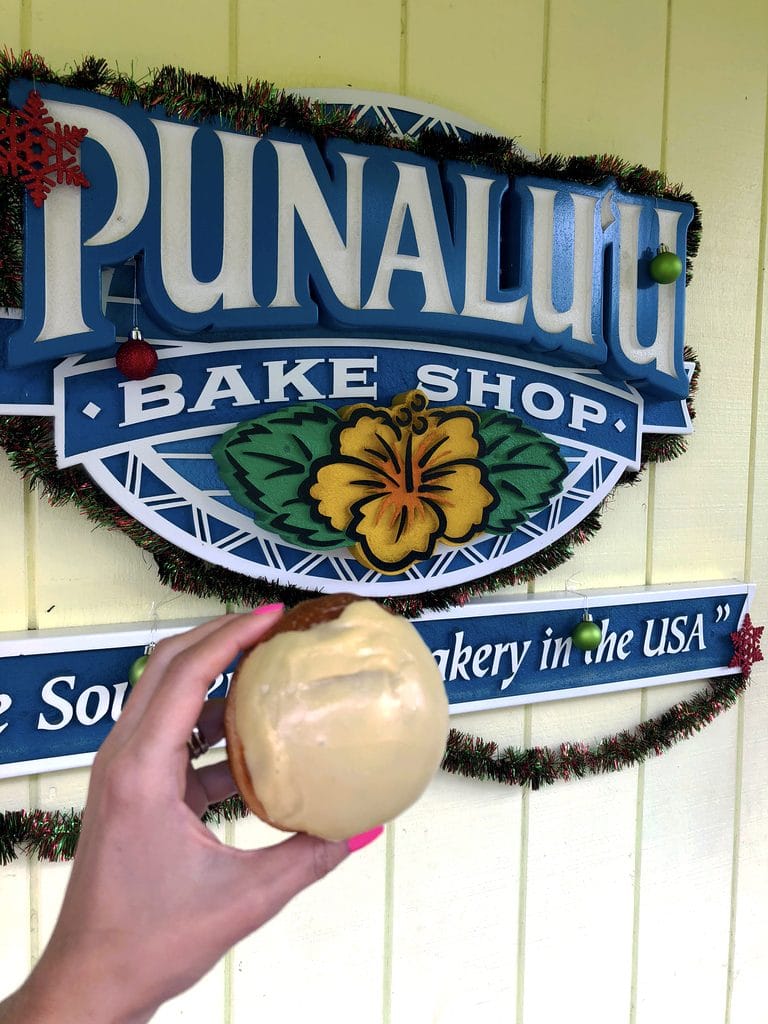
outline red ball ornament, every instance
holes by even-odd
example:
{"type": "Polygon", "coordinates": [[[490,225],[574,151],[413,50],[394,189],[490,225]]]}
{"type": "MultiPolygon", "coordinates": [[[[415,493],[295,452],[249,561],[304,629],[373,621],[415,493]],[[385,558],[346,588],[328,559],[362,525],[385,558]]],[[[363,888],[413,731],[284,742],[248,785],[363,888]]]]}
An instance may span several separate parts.
{"type": "Polygon", "coordinates": [[[130,339],[126,340],[119,348],[116,355],[116,367],[127,378],[133,380],[144,380],[154,372],[158,364],[158,357],[154,347],[144,340],[139,327],[133,327],[130,339]]]}

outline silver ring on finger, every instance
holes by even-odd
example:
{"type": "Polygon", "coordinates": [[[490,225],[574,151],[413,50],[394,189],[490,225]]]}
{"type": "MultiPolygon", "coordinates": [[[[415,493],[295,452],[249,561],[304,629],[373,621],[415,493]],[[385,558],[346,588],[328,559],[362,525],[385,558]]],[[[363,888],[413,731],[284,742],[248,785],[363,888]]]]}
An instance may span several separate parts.
{"type": "Polygon", "coordinates": [[[210,746],[204,735],[196,725],[192,730],[190,738],[187,743],[191,760],[200,757],[208,751],[210,746]]]}

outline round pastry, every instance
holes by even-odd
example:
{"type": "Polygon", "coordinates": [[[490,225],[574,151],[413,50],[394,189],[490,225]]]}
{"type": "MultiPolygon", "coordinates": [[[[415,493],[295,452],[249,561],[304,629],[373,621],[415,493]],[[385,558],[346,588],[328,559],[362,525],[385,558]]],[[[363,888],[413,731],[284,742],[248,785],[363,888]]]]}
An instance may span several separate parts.
{"type": "Polygon", "coordinates": [[[375,602],[342,593],[307,601],[288,611],[240,661],[231,684],[225,711],[227,749],[232,775],[248,807],[276,828],[338,840],[359,834],[396,817],[421,795],[442,760],[448,733],[448,703],[442,678],[431,652],[410,622],[387,611],[375,602]]]}

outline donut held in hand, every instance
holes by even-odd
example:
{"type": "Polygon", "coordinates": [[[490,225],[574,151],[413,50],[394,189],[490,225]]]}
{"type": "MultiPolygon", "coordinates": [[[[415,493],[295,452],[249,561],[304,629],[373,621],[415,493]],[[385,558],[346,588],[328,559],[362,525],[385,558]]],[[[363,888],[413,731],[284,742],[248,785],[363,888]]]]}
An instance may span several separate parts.
{"type": "Polygon", "coordinates": [[[442,761],[448,733],[448,704],[442,677],[431,653],[411,622],[390,613],[374,602],[341,593],[306,601],[287,612],[241,660],[231,683],[225,714],[227,749],[232,775],[247,805],[255,814],[277,828],[341,840],[391,820],[419,798],[442,761]]]}

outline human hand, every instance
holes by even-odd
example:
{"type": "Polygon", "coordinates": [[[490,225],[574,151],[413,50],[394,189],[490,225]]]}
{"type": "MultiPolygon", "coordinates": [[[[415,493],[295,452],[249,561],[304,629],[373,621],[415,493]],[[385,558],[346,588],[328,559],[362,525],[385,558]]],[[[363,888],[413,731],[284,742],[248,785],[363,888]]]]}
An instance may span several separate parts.
{"type": "Polygon", "coordinates": [[[301,834],[269,848],[245,852],[222,844],[199,819],[208,806],[236,791],[226,761],[198,768],[191,766],[187,742],[196,724],[212,744],[223,738],[223,702],[204,702],[210,681],[272,626],[282,612],[279,605],[260,614],[226,616],[161,642],[154,650],[119,719],[102,746],[94,763],[80,840],[61,913],[45,953],[25,985],[0,1008],[0,1022],[138,1024],[149,1019],[160,1004],[195,983],[234,944],[275,915],[293,896],[329,872],[364,842],[331,842],[301,834]]]}

